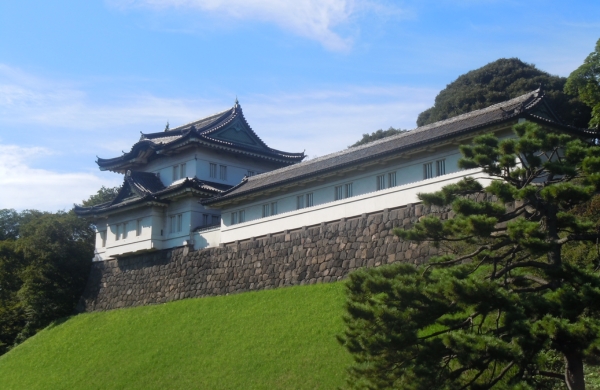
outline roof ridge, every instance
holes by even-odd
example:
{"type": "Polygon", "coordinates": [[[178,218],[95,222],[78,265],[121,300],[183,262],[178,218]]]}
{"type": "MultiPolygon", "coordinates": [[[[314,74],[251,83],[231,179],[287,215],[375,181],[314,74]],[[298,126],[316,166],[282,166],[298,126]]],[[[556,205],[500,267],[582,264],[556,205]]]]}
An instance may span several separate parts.
{"type": "Polygon", "coordinates": [[[233,107],[227,109],[196,120],[187,123],[176,127],[177,128],[169,129],[170,130],[163,132],[168,134],[169,132],[174,131],[182,130],[187,127],[190,127],[196,123],[200,122],[220,116],[221,116],[227,112],[232,111],[233,107]]]}
{"type": "Polygon", "coordinates": [[[307,166],[340,156],[361,150],[374,147],[381,144],[402,138],[412,136],[417,133],[430,130],[447,124],[457,122],[468,118],[472,118],[480,116],[505,106],[509,106],[526,101],[528,97],[535,97],[540,91],[539,87],[538,89],[505,101],[497,103],[481,109],[476,110],[422,126],[412,129],[402,133],[367,143],[368,144],[348,148],[309,160],[304,161],[288,166],[249,177],[248,182],[254,181],[258,179],[307,166]]]}

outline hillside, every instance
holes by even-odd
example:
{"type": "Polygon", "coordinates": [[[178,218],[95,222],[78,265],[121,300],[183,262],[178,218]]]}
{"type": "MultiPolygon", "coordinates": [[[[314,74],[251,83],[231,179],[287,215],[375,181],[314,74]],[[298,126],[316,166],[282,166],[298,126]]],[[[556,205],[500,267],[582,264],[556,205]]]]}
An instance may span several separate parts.
{"type": "Polygon", "coordinates": [[[350,355],[336,342],[335,335],[341,331],[344,296],[343,283],[334,283],[286,288],[227,296],[184,300],[166,304],[79,315],[46,329],[0,358],[0,374],[3,389],[265,389],[332,389],[343,384],[345,368],[350,362],[350,355]]]}

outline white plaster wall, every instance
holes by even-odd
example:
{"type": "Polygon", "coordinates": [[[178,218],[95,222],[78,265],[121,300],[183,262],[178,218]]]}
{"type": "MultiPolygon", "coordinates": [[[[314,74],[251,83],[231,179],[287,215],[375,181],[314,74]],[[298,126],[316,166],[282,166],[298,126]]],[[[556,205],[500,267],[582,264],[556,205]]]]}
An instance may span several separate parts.
{"type": "Polygon", "coordinates": [[[97,260],[103,260],[126,253],[155,249],[161,249],[160,230],[163,224],[163,215],[164,211],[159,207],[150,207],[152,208],[137,209],[110,216],[106,219],[97,222],[98,231],[106,230],[107,234],[106,239],[106,246],[103,248],[101,244],[100,234],[97,234],[96,248],[97,260]],[[127,222],[127,238],[120,237],[117,241],[116,232],[116,225],[120,224],[122,229],[124,222],[127,222]],[[136,231],[138,219],[141,224],[141,230],[139,236],[136,231]]]}
{"type": "Polygon", "coordinates": [[[221,243],[227,243],[252,237],[256,237],[276,232],[293,229],[362,214],[375,212],[388,208],[393,208],[403,206],[407,204],[419,202],[417,194],[423,192],[431,192],[440,190],[443,186],[458,181],[467,176],[472,176],[484,182],[489,182],[489,178],[478,169],[461,171],[430,179],[373,192],[311,207],[284,213],[271,217],[263,218],[230,226],[222,226],[221,233],[221,243]]]}
{"type": "Polygon", "coordinates": [[[195,232],[192,235],[192,239],[194,243],[194,250],[196,250],[213,247],[217,247],[221,242],[221,226],[216,227],[212,228],[195,232]]]}
{"type": "Polygon", "coordinates": [[[396,186],[423,181],[423,163],[433,162],[435,175],[435,161],[445,159],[446,174],[458,172],[458,160],[461,156],[456,146],[441,149],[430,155],[423,155],[407,161],[400,161],[376,168],[371,168],[361,172],[357,171],[345,177],[334,180],[325,181],[319,184],[312,184],[301,189],[277,196],[273,196],[254,202],[222,209],[223,225],[227,227],[231,224],[231,213],[244,210],[246,222],[262,218],[262,205],[277,201],[278,214],[294,211],[297,207],[297,196],[312,192],[314,206],[331,202],[335,199],[335,187],[348,183],[352,183],[353,191],[353,196],[360,196],[377,190],[377,176],[384,174],[387,187],[388,183],[387,173],[396,172],[396,186]]]}
{"type": "Polygon", "coordinates": [[[201,180],[217,182],[234,186],[239,183],[249,170],[260,173],[275,169],[279,166],[263,160],[249,158],[225,152],[218,152],[211,149],[196,147],[187,150],[173,156],[165,156],[148,163],[142,170],[146,172],[159,173],[162,182],[166,187],[173,183],[173,166],[186,163],[186,177],[196,177],[201,180]],[[219,165],[223,165],[227,166],[227,180],[221,180],[219,174],[219,165]],[[217,178],[210,178],[209,163],[213,163],[217,164],[217,178]]]}

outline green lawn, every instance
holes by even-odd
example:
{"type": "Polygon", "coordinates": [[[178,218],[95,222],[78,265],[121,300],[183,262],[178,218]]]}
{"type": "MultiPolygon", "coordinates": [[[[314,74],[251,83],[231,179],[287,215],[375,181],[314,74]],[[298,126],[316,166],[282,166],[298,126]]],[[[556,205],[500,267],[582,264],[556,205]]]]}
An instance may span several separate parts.
{"type": "Polygon", "coordinates": [[[228,296],[185,300],[159,305],[78,315],[59,325],[48,328],[0,358],[0,388],[5,389],[333,389],[343,384],[346,366],[350,365],[351,357],[336,341],[335,335],[341,332],[344,295],[342,282],[286,288],[228,296]]]}

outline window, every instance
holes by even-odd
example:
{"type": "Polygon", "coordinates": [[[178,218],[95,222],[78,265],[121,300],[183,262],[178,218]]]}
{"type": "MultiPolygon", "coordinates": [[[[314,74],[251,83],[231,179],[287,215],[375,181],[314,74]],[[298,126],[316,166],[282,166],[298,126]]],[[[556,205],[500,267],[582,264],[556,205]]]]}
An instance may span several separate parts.
{"type": "Polygon", "coordinates": [[[101,246],[104,247],[106,246],[106,231],[101,231],[100,233],[99,231],[101,242],[101,246]]]}
{"type": "Polygon", "coordinates": [[[255,171],[248,170],[247,172],[247,176],[250,177],[255,175],[256,174],[255,171]]]}
{"type": "Polygon", "coordinates": [[[115,239],[116,241],[120,240],[121,225],[120,224],[116,224],[115,227],[115,239]]]}
{"type": "Polygon", "coordinates": [[[227,180],[227,166],[221,165],[220,166],[220,179],[223,180],[227,180]]]}
{"type": "Polygon", "coordinates": [[[245,222],[245,210],[238,210],[240,211],[232,212],[231,215],[231,225],[235,225],[236,224],[245,222]]]}
{"type": "Polygon", "coordinates": [[[297,209],[301,209],[305,207],[304,199],[304,195],[300,195],[298,196],[297,197],[297,209]]]}
{"type": "Polygon", "coordinates": [[[212,226],[219,225],[220,223],[220,217],[215,215],[205,214],[203,214],[203,225],[206,226],[212,226]]]}
{"type": "Polygon", "coordinates": [[[187,176],[186,169],[186,163],[184,163],[177,165],[173,166],[173,181],[175,181],[186,177],[187,176]]]}
{"type": "Polygon", "coordinates": [[[209,176],[216,179],[217,177],[217,164],[213,163],[210,163],[209,166],[209,176]]]}
{"type": "Polygon", "coordinates": [[[354,196],[353,195],[352,187],[353,189],[352,183],[347,183],[349,184],[345,184],[345,196],[346,198],[354,196]]]}
{"type": "Polygon", "coordinates": [[[210,215],[206,214],[203,214],[203,226],[209,226],[210,222],[210,215]]]}
{"type": "Polygon", "coordinates": [[[380,190],[385,189],[385,175],[380,175],[376,177],[377,185],[377,190],[380,190]]]}
{"type": "Polygon", "coordinates": [[[337,186],[335,187],[334,194],[335,200],[339,200],[345,198],[352,197],[353,195],[353,185],[352,183],[348,183],[343,185],[337,186]]]}
{"type": "Polygon", "coordinates": [[[123,236],[122,234],[123,239],[126,239],[127,237],[128,229],[127,225],[129,224],[126,222],[124,223],[123,224],[123,236]]]}
{"type": "Polygon", "coordinates": [[[264,204],[262,207],[262,215],[263,217],[267,217],[272,215],[276,215],[277,213],[277,202],[273,202],[269,204],[264,204]]]}
{"type": "Polygon", "coordinates": [[[388,188],[395,187],[396,185],[396,172],[392,172],[388,173],[388,188]]]}
{"type": "Polygon", "coordinates": [[[137,221],[136,230],[136,236],[140,236],[142,232],[142,219],[138,219],[137,221]]]}
{"type": "Polygon", "coordinates": [[[433,177],[432,167],[432,163],[430,162],[423,165],[423,177],[424,179],[428,179],[433,177]]]}
{"type": "Polygon", "coordinates": [[[313,193],[307,193],[306,196],[306,207],[309,207],[313,206],[313,193]]]}
{"type": "Polygon", "coordinates": [[[343,199],[343,186],[336,186],[335,189],[335,200],[338,200],[343,199]]]}
{"type": "Polygon", "coordinates": [[[440,176],[445,174],[446,173],[445,166],[445,159],[441,159],[443,160],[437,160],[436,163],[436,176],[440,176]]]}
{"type": "Polygon", "coordinates": [[[182,231],[182,214],[177,214],[170,216],[170,233],[177,233],[182,231]]]}

